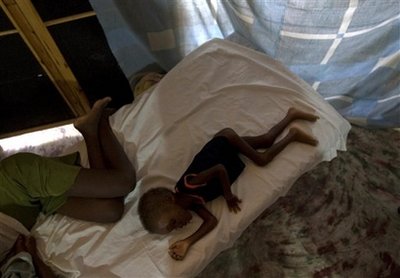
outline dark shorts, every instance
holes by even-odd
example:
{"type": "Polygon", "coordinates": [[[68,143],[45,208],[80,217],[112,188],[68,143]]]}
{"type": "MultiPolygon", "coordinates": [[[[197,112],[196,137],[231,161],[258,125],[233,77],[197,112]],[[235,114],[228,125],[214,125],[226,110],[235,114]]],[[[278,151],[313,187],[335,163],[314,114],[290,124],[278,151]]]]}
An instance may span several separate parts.
{"type": "Polygon", "coordinates": [[[187,188],[184,183],[184,177],[189,174],[197,174],[218,164],[222,164],[226,168],[231,185],[242,172],[245,167],[245,165],[239,157],[237,149],[231,145],[226,137],[218,136],[210,140],[194,158],[190,165],[176,184],[176,188],[179,192],[198,196],[204,199],[205,202],[210,201],[222,195],[223,193],[222,187],[218,179],[216,178],[207,183],[207,185],[193,189],[194,188],[187,188]]]}

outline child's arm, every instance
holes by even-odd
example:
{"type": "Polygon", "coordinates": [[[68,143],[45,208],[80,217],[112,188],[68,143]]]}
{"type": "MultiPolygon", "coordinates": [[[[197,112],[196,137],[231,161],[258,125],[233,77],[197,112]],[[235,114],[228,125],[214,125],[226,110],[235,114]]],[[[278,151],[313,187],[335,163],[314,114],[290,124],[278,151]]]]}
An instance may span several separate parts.
{"type": "Polygon", "coordinates": [[[206,170],[201,172],[192,178],[190,179],[189,183],[194,185],[207,183],[209,181],[214,178],[218,178],[222,187],[223,191],[223,195],[226,200],[229,210],[236,213],[240,210],[239,203],[242,201],[236,197],[232,192],[228,174],[225,168],[222,164],[218,164],[206,170]]]}
{"type": "Polygon", "coordinates": [[[172,258],[176,260],[183,260],[189,249],[193,244],[212,230],[217,224],[217,220],[214,215],[213,215],[202,205],[196,205],[193,209],[203,220],[203,222],[196,232],[195,232],[190,236],[185,239],[176,242],[172,244],[169,248],[169,253],[172,258]]]}

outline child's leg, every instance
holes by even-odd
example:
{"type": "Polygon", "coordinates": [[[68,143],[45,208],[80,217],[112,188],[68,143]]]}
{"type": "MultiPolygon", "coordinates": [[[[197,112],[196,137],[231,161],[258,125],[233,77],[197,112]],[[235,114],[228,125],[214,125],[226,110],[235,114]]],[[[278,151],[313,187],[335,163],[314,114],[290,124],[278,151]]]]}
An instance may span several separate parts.
{"type": "Polygon", "coordinates": [[[269,148],[273,144],[276,139],[291,122],[295,120],[300,119],[310,121],[316,121],[319,117],[313,114],[304,112],[292,107],[288,111],[285,117],[277,124],[273,127],[265,134],[258,136],[251,136],[246,136],[242,138],[255,149],[265,148],[269,148]]]}
{"type": "Polygon", "coordinates": [[[258,152],[252,145],[247,142],[245,138],[241,137],[233,130],[229,128],[227,128],[220,131],[216,136],[223,136],[227,138],[232,146],[235,146],[238,150],[241,153],[250,159],[259,166],[263,166],[270,162],[277,154],[281,151],[290,143],[295,141],[315,146],[319,143],[316,139],[309,135],[296,128],[291,128],[288,134],[281,140],[277,143],[273,145],[267,150],[263,152],[258,152]]]}
{"type": "Polygon", "coordinates": [[[104,109],[111,100],[112,99],[108,97],[100,100],[96,101],[89,113],[79,118],[75,121],[74,126],[82,135],[86,144],[86,148],[87,150],[90,167],[96,169],[105,169],[105,162],[103,156],[99,139],[99,134],[98,130],[100,120],[104,109]]]}
{"type": "Polygon", "coordinates": [[[267,164],[279,153],[288,145],[292,142],[298,142],[314,146],[318,145],[318,140],[297,128],[290,128],[289,133],[281,140],[273,145],[267,150],[261,153],[262,158],[261,159],[261,163],[257,163],[261,166],[263,166],[267,164]]]}
{"type": "Polygon", "coordinates": [[[131,164],[108,124],[108,116],[102,119],[103,110],[111,98],[105,98],[96,102],[91,111],[85,116],[78,119],[75,125],[78,130],[83,134],[87,144],[89,160],[95,166],[89,169],[82,168],[77,177],[74,184],[69,190],[68,195],[72,197],[97,198],[112,198],[125,196],[134,188],[135,182],[135,173],[131,164]],[[97,137],[93,134],[97,131],[97,137]]]}
{"type": "Polygon", "coordinates": [[[107,223],[114,222],[118,221],[122,217],[124,210],[124,202],[123,197],[115,198],[104,199],[87,198],[69,197],[66,203],[57,210],[57,214],[58,213],[74,218],[87,221],[102,223],[107,223]]]}
{"type": "Polygon", "coordinates": [[[223,129],[214,136],[223,136],[227,138],[233,146],[236,146],[240,152],[258,165],[263,166],[269,162],[284,148],[291,142],[296,141],[312,145],[315,145],[319,142],[314,138],[306,134],[297,128],[292,128],[286,137],[274,145],[272,145],[276,139],[289,124],[294,120],[301,119],[311,121],[316,121],[319,117],[313,114],[304,112],[294,108],[290,108],[287,113],[284,119],[283,119],[265,134],[258,136],[252,136],[240,137],[236,132],[229,128],[223,129]],[[258,148],[271,148],[264,152],[257,152],[258,148]]]}
{"type": "Polygon", "coordinates": [[[135,187],[135,173],[132,166],[115,137],[108,123],[108,115],[102,116],[105,107],[111,99],[105,98],[96,102],[89,114],[77,120],[75,126],[83,135],[87,145],[89,160],[91,164],[92,168],[88,169],[81,169],[76,179],[74,184],[67,193],[68,197],[67,202],[57,210],[57,212],[78,219],[103,223],[108,222],[114,222],[120,219],[124,211],[124,197],[135,187]]]}
{"type": "Polygon", "coordinates": [[[109,116],[115,111],[109,110],[104,111],[99,124],[99,134],[100,142],[104,160],[108,169],[118,169],[121,171],[121,175],[125,176],[127,179],[135,181],[136,177],[135,172],[131,163],[125,152],[113,132],[109,124],[109,116]]]}

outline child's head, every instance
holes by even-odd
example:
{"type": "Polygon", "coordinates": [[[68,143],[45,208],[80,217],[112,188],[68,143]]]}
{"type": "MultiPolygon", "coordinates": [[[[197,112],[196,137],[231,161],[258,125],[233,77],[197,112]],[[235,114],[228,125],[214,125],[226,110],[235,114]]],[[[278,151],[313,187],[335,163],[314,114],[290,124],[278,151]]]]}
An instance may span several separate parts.
{"type": "Polygon", "coordinates": [[[175,203],[175,194],[170,190],[166,188],[155,188],[148,191],[140,198],[138,206],[138,213],[143,226],[147,230],[152,233],[164,234],[168,233],[177,228],[180,228],[184,226],[190,221],[192,217],[191,213],[175,203]]]}

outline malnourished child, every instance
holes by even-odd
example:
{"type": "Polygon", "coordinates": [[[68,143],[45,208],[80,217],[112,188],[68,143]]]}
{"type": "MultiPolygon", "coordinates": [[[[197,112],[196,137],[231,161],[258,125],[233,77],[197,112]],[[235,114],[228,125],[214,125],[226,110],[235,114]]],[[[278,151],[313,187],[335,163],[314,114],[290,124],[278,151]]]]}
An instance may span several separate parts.
{"type": "Polygon", "coordinates": [[[290,128],[288,134],[281,140],[274,144],[275,140],[292,121],[297,120],[316,121],[319,117],[311,113],[304,112],[294,108],[290,108],[285,117],[267,133],[257,136],[249,136],[241,137],[233,130],[229,128],[222,129],[208,142],[194,158],[192,162],[175,186],[175,192],[163,187],[154,188],[146,192],[139,201],[138,212],[142,223],[145,229],[152,233],[166,234],[175,229],[185,226],[192,218],[190,210],[195,212],[203,221],[200,227],[191,235],[170,245],[169,250],[170,257],[181,261],[193,244],[212,230],[218,222],[215,216],[205,207],[205,203],[222,195],[225,199],[230,212],[239,213],[241,200],[231,192],[231,185],[242,172],[245,166],[239,156],[241,154],[247,157],[259,166],[265,166],[290,143],[298,142],[315,146],[319,143],[315,138],[294,127],[290,128]],[[264,151],[256,151],[259,149],[267,149],[264,151]]]}

